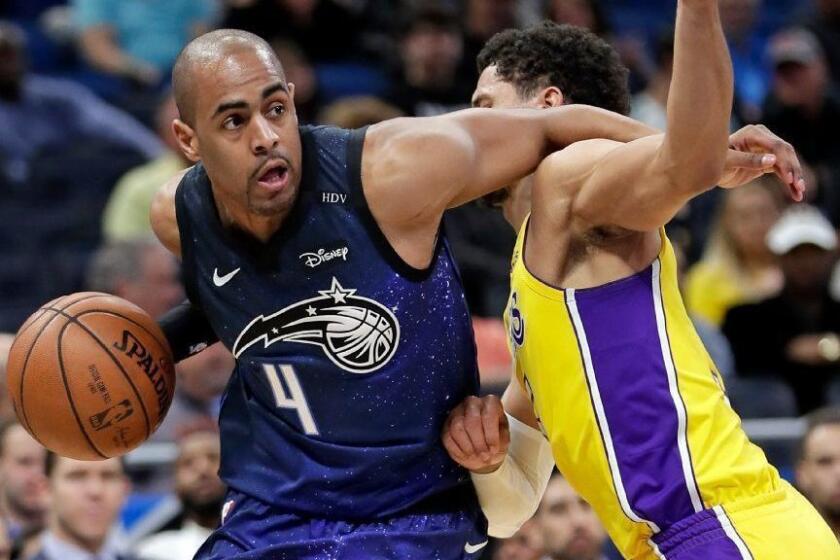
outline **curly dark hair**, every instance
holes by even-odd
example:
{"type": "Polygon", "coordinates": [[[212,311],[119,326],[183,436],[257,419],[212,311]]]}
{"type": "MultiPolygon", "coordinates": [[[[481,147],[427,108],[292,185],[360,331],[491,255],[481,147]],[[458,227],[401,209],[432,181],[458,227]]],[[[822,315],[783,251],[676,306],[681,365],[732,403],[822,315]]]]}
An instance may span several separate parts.
{"type": "Polygon", "coordinates": [[[482,49],[477,59],[479,74],[489,66],[495,65],[500,78],[514,85],[522,98],[529,98],[542,87],[557,86],[569,102],[591,105],[626,115],[629,111],[630,99],[628,82],[629,70],[621,63],[618,53],[605,41],[587,30],[569,25],[560,25],[548,20],[525,29],[508,29],[493,36],[482,49]]]}

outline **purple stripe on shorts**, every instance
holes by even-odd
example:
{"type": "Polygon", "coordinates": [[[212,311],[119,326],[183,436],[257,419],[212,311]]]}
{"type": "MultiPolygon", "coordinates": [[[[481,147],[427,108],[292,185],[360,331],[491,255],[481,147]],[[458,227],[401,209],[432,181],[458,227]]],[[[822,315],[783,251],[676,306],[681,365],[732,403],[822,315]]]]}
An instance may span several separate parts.
{"type": "Polygon", "coordinates": [[[676,406],[671,394],[657,328],[652,286],[652,267],[633,276],[601,287],[574,292],[577,306],[587,339],[594,371],[613,443],[620,476],[633,512],[663,529],[695,513],[684,476],[678,445],[678,422],[676,406]]]}
{"type": "Polygon", "coordinates": [[[712,510],[704,510],[675,524],[666,531],[654,536],[652,540],[656,543],[660,551],[667,560],[744,560],[744,557],[736,545],[725,532],[716,516],[712,510]]]}

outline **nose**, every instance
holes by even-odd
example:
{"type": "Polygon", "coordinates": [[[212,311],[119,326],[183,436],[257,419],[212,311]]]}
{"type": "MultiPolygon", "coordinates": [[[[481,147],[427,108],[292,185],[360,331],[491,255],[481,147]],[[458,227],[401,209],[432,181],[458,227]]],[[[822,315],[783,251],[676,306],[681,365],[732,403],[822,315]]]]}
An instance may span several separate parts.
{"type": "Polygon", "coordinates": [[[252,121],[254,130],[252,137],[252,150],[255,155],[264,155],[271,152],[278,145],[279,137],[268,121],[260,115],[252,121]]]}

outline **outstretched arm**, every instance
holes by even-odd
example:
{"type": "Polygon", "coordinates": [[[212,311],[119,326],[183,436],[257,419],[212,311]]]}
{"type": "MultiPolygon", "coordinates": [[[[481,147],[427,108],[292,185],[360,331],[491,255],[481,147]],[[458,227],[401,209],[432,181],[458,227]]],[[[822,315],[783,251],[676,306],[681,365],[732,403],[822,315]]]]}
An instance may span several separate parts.
{"type": "Polygon", "coordinates": [[[547,157],[537,174],[534,195],[536,208],[554,204],[562,198],[563,207],[580,227],[615,226],[638,231],[651,231],[666,223],[692,197],[713,187],[724,175],[728,160],[758,169],[760,173],[775,169],[796,192],[801,187],[796,159],[792,151],[775,151],[763,146],[732,142],[733,146],[746,152],[758,151],[763,153],[727,153],[733,82],[731,65],[721,26],[716,0],[680,0],[677,13],[674,72],[668,104],[668,129],[666,133],[624,144],[601,140],[583,142],[547,157]],[[558,189],[569,196],[558,196],[558,189]]]}
{"type": "Polygon", "coordinates": [[[656,133],[654,129],[623,116],[590,106],[573,105],[548,109],[470,109],[437,117],[396,119],[373,126],[367,133],[363,155],[363,180],[366,196],[378,221],[393,224],[438,222],[444,210],[509,185],[532,172],[547,154],[578,141],[594,138],[609,138],[622,143],[656,133]]]}

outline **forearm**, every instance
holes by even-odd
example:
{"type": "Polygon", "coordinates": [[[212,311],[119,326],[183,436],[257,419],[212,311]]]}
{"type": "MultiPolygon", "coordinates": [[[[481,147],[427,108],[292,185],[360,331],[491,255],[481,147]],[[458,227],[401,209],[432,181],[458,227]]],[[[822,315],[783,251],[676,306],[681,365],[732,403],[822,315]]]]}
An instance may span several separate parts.
{"type": "Polygon", "coordinates": [[[512,536],[536,511],[546,488],[554,467],[554,461],[549,444],[541,432],[508,415],[508,421],[510,428],[510,444],[504,460],[495,471],[487,474],[470,473],[483,511],[488,521],[488,534],[493,537],[504,538],[512,536]]]}
{"type": "Polygon", "coordinates": [[[104,27],[95,27],[84,30],[81,36],[81,42],[82,50],[88,63],[100,70],[111,74],[124,75],[130,75],[132,67],[137,63],[131,56],[124,52],[114,40],[109,30],[104,27]]]}
{"type": "Polygon", "coordinates": [[[580,141],[600,138],[625,143],[649,136],[662,133],[656,129],[628,117],[596,107],[585,105],[566,105],[559,110],[551,109],[543,110],[544,116],[542,120],[543,128],[542,134],[546,143],[545,153],[549,153],[580,141]]]}
{"type": "Polygon", "coordinates": [[[659,164],[675,183],[695,194],[711,187],[720,179],[726,159],[733,94],[733,75],[731,62],[720,20],[717,0],[679,0],[677,12],[673,74],[667,106],[668,125],[660,154],[659,164]]]}
{"type": "Polygon", "coordinates": [[[168,341],[173,354],[173,358],[176,363],[197,353],[219,340],[201,309],[193,305],[188,301],[186,301],[164,314],[158,321],[168,341]]]}

